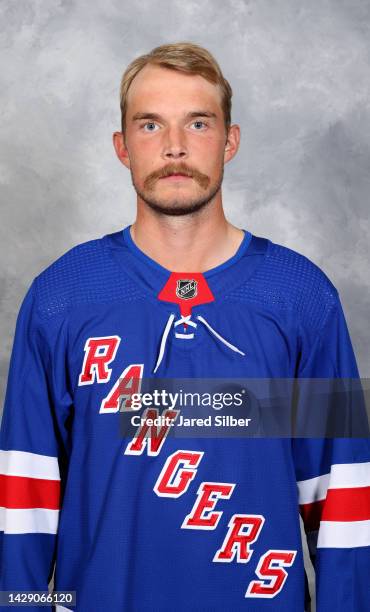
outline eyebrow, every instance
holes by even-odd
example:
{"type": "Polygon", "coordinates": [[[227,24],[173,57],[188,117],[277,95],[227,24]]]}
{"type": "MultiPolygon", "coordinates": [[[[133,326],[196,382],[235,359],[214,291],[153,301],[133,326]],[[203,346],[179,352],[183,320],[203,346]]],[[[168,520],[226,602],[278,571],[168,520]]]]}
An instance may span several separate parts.
{"type": "MultiPolygon", "coordinates": [[[[155,113],[147,112],[138,112],[133,116],[132,120],[135,121],[146,119],[155,120],[159,120],[163,119],[160,114],[155,113]]],[[[202,110],[193,111],[186,114],[186,118],[204,117],[213,118],[217,118],[216,114],[210,111],[202,110]]]]}

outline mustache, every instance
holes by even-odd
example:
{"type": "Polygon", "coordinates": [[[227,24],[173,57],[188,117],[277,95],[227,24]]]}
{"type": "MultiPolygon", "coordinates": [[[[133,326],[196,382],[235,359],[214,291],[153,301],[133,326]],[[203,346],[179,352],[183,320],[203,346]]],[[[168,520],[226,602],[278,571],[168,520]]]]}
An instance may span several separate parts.
{"type": "Polygon", "coordinates": [[[202,188],[205,189],[209,186],[210,180],[208,176],[202,173],[195,168],[189,167],[184,162],[180,162],[175,164],[173,163],[167,165],[149,174],[146,178],[144,182],[144,187],[148,189],[152,189],[157,180],[164,178],[173,174],[182,174],[186,176],[190,177],[197,181],[202,188]]]}

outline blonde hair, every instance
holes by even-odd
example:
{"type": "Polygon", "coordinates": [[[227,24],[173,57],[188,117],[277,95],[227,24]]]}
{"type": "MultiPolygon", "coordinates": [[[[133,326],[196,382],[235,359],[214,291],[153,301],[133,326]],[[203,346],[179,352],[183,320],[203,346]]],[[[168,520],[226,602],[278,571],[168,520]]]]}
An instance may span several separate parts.
{"type": "Polygon", "coordinates": [[[230,85],[223,75],[219,65],[211,53],[204,48],[193,43],[187,42],[179,42],[159,46],[153,49],[148,53],[138,57],[131,62],[125,71],[122,77],[120,87],[120,97],[121,121],[122,133],[125,129],[125,121],[127,109],[127,99],[128,91],[133,80],[140,70],[149,64],[159,66],[193,75],[199,75],[215,85],[219,85],[221,90],[221,104],[224,116],[225,127],[227,131],[231,123],[231,106],[232,90],[230,85]]]}

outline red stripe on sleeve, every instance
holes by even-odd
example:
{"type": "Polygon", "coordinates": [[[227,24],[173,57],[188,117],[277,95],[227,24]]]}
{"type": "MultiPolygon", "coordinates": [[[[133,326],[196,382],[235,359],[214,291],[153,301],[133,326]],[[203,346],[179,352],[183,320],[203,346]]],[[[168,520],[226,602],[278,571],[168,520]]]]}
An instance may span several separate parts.
{"type": "Polygon", "coordinates": [[[356,488],[334,489],[328,489],[327,496],[322,516],[322,520],[329,521],[355,521],[370,520],[370,487],[360,487],[356,488]]]}
{"type": "Polygon", "coordinates": [[[307,504],[300,505],[300,510],[302,518],[304,522],[306,531],[315,531],[319,529],[320,521],[330,521],[349,522],[366,520],[370,520],[370,487],[353,487],[355,488],[328,489],[326,500],[322,500],[307,504]]]}
{"type": "Polygon", "coordinates": [[[305,527],[305,531],[317,531],[319,528],[325,502],[325,500],[321,500],[316,502],[305,504],[300,505],[300,511],[305,527]]]}
{"type": "Polygon", "coordinates": [[[8,508],[18,509],[35,508],[60,509],[60,480],[53,480],[14,476],[0,475],[0,506],[8,508]]]}

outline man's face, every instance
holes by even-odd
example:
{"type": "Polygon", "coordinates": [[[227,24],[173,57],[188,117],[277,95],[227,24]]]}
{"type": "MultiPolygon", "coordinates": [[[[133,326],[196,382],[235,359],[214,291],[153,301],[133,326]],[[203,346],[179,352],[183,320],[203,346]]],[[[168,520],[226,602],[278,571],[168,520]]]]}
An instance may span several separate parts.
{"type": "MultiPolygon", "coordinates": [[[[235,154],[237,147],[230,145],[227,137],[221,105],[221,89],[200,76],[189,75],[157,66],[147,65],[140,71],[131,84],[128,94],[125,133],[116,133],[114,142],[118,157],[130,169],[133,184],[139,198],[157,212],[169,215],[182,215],[194,212],[202,208],[215,197],[221,187],[224,163],[235,154]]],[[[238,126],[232,126],[231,132],[236,129],[238,138],[238,126]]]]}

